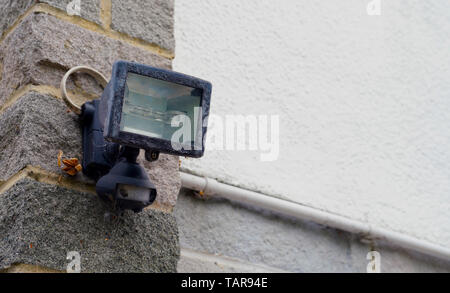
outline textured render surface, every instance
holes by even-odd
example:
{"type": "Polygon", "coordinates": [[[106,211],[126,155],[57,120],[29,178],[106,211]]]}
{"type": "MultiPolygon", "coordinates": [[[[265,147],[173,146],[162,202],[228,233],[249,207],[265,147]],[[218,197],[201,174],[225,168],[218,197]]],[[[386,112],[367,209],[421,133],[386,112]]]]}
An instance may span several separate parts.
{"type": "Polygon", "coordinates": [[[20,15],[21,15],[30,7],[37,1],[33,0],[19,0],[21,1],[13,0],[0,0],[0,9],[1,13],[0,24],[0,36],[15,22],[20,15]]]}
{"type": "Polygon", "coordinates": [[[175,48],[174,29],[174,0],[112,0],[112,21],[111,28],[118,31],[125,33],[133,37],[139,38],[159,46],[173,52],[175,48]]]}
{"type": "MultiPolygon", "coordinates": [[[[101,24],[100,15],[100,0],[80,0],[80,16],[88,20],[101,24]]],[[[73,0],[40,0],[37,2],[45,3],[64,11],[69,12],[67,9],[69,3],[73,3],[73,0]]]]}
{"type": "Polygon", "coordinates": [[[0,270],[17,263],[40,265],[47,268],[65,271],[68,263],[66,256],[69,251],[78,251],[81,256],[81,272],[175,272],[179,254],[176,220],[173,215],[150,210],[139,214],[127,213],[117,222],[105,221],[105,215],[107,211],[98,198],[90,194],[79,193],[27,179],[23,179],[12,188],[0,196],[0,266],[0,270]]]}
{"type": "Polygon", "coordinates": [[[231,1],[179,0],[175,2],[175,30],[177,46],[173,69],[207,79],[214,84],[211,113],[223,116],[229,114],[275,114],[280,116],[280,147],[278,161],[261,163],[259,152],[215,151],[208,150],[202,160],[183,160],[182,167],[205,176],[211,176],[226,182],[277,196],[287,197],[300,203],[437,243],[445,247],[450,247],[450,137],[449,126],[450,94],[450,40],[447,36],[450,29],[450,4],[448,0],[424,1],[418,0],[404,1],[396,0],[382,1],[381,16],[367,16],[366,9],[369,0],[327,1],[314,2],[303,0],[277,2],[270,0],[231,1]]]}
{"type": "MultiPolygon", "coordinates": [[[[69,68],[80,65],[92,66],[109,78],[111,73],[113,63],[120,59],[142,63],[170,70],[171,62],[164,58],[122,42],[108,38],[97,33],[89,31],[72,24],[64,22],[52,16],[44,14],[30,14],[0,45],[0,61],[3,65],[0,83],[0,106],[17,89],[27,84],[50,85],[58,88],[62,77],[69,68]]],[[[82,91],[98,95],[102,91],[92,79],[78,75],[68,85],[68,89],[82,91]]]]}
{"type": "MultiPolygon", "coordinates": [[[[297,221],[250,209],[222,200],[212,200],[205,201],[194,198],[190,192],[183,189],[179,196],[177,205],[174,213],[179,226],[180,242],[182,253],[178,270],[182,271],[201,272],[206,268],[223,272],[247,271],[249,267],[236,264],[220,268],[211,264],[210,258],[201,256],[201,254],[215,255],[215,263],[227,263],[227,258],[231,257],[245,263],[265,265],[265,271],[273,271],[277,268],[283,270],[293,272],[366,272],[367,262],[366,257],[371,245],[361,243],[354,235],[303,221],[297,221]],[[183,253],[184,250],[197,251],[200,255],[193,253],[183,253]],[[197,263],[197,267],[191,263],[197,263]]],[[[395,248],[383,243],[376,243],[374,248],[381,254],[381,272],[450,272],[450,262],[445,262],[395,248]]]]}

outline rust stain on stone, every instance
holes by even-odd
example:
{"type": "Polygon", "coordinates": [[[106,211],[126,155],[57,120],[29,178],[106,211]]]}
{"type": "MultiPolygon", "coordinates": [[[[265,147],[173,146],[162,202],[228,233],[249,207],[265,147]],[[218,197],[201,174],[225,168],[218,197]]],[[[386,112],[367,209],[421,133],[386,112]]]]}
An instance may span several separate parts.
{"type": "Polygon", "coordinates": [[[54,269],[43,267],[38,265],[20,264],[15,264],[10,267],[6,269],[2,270],[0,270],[0,273],[64,273],[63,271],[59,271],[54,269]]]}

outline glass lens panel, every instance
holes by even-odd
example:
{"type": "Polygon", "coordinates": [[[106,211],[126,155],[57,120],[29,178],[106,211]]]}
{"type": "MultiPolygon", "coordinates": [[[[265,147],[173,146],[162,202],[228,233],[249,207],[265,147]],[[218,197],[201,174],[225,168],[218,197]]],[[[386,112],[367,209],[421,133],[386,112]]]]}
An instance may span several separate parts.
{"type": "Polygon", "coordinates": [[[125,92],[121,122],[120,127],[121,131],[138,134],[154,138],[158,138],[171,141],[174,140],[186,146],[191,146],[194,141],[195,145],[201,147],[202,132],[201,101],[202,91],[197,89],[132,73],[129,73],[127,78],[125,92]]]}

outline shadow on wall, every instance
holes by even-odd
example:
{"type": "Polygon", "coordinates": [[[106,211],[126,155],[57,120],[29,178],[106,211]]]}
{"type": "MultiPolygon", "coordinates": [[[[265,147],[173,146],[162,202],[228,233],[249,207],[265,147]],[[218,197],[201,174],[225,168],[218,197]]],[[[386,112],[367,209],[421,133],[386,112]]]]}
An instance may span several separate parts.
{"type": "MultiPolygon", "coordinates": [[[[314,223],[290,219],[221,199],[199,200],[190,190],[182,189],[174,212],[179,226],[180,244],[182,249],[221,256],[230,257],[243,263],[242,270],[248,272],[248,264],[263,266],[269,271],[281,270],[293,272],[365,272],[369,261],[365,258],[371,248],[370,244],[363,243],[353,234],[325,227],[314,223]]],[[[386,243],[379,243],[374,248],[381,253],[381,272],[450,272],[450,263],[393,247],[386,243]]],[[[183,252],[178,270],[191,271],[199,269],[183,262],[183,252]]],[[[234,267],[233,272],[240,270],[234,267]]],[[[225,272],[230,267],[224,267],[225,272]]]]}

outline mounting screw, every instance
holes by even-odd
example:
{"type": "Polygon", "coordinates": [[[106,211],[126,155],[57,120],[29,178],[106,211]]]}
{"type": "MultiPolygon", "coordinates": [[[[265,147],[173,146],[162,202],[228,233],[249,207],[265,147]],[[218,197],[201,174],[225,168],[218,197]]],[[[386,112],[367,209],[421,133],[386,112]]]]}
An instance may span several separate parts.
{"type": "Polygon", "coordinates": [[[155,161],[159,159],[159,156],[160,152],[158,151],[150,150],[146,150],[145,153],[145,159],[150,162],[151,162],[155,161]]]}

